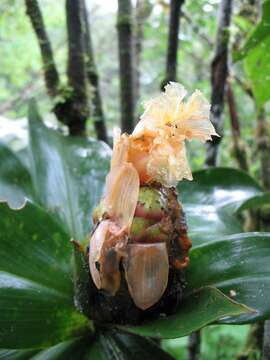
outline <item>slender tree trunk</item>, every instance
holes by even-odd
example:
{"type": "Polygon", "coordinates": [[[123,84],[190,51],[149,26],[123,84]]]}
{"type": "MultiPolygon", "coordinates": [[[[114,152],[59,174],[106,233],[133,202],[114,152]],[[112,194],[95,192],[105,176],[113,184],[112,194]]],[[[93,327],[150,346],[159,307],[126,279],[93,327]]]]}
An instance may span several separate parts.
{"type": "Polygon", "coordinates": [[[233,144],[233,154],[235,158],[239,168],[247,172],[249,170],[247,154],[245,143],[241,140],[241,133],[240,126],[236,104],[234,94],[230,83],[228,80],[227,85],[227,100],[229,111],[231,123],[231,127],[233,144]]]}
{"type": "Polygon", "coordinates": [[[153,5],[147,0],[137,0],[135,10],[135,20],[134,43],[134,89],[135,109],[137,105],[140,97],[140,77],[141,75],[140,70],[141,56],[143,47],[144,33],[144,25],[146,20],[151,13],[153,5]]]}
{"type": "Polygon", "coordinates": [[[140,94],[139,95],[140,87],[140,62],[142,50],[143,36],[143,32],[144,20],[142,16],[141,17],[142,9],[143,5],[144,7],[144,0],[137,0],[136,4],[135,13],[135,17],[134,48],[134,82],[134,93],[135,105],[136,103],[137,105],[140,94]]]}
{"type": "Polygon", "coordinates": [[[257,141],[257,148],[260,159],[261,169],[261,175],[262,181],[264,188],[270,191],[270,125],[269,121],[266,117],[266,114],[264,110],[260,110],[258,113],[257,122],[257,135],[256,133],[257,141]]]}
{"type": "Polygon", "coordinates": [[[66,15],[68,39],[68,63],[67,67],[68,83],[71,89],[70,102],[70,115],[68,118],[68,123],[71,134],[78,135],[85,133],[86,123],[90,111],[88,93],[86,71],[84,39],[84,33],[82,13],[82,0],[66,0],[66,15]]]}
{"type": "Polygon", "coordinates": [[[205,164],[208,166],[216,166],[218,161],[218,155],[219,145],[223,135],[224,120],[223,117],[224,99],[225,89],[228,71],[228,55],[229,31],[232,9],[232,0],[222,0],[220,4],[220,9],[216,42],[216,46],[214,58],[211,67],[211,84],[212,88],[211,99],[211,120],[216,130],[220,137],[213,137],[212,141],[207,143],[207,148],[205,164]]]}
{"type": "Polygon", "coordinates": [[[25,0],[26,12],[30,19],[32,26],[37,38],[39,44],[42,60],[43,69],[46,87],[48,93],[50,97],[54,98],[58,94],[59,82],[59,75],[55,63],[52,49],[50,41],[48,36],[46,30],[44,23],[42,14],[40,10],[39,5],[37,0],[25,0]]]}
{"type": "Polygon", "coordinates": [[[176,81],[177,77],[177,59],[179,40],[178,35],[179,37],[179,32],[181,12],[182,5],[184,4],[184,0],[170,0],[170,6],[169,27],[168,44],[167,50],[166,67],[166,71],[165,78],[161,84],[161,88],[164,89],[165,85],[170,81],[176,81]]]}
{"type": "Polygon", "coordinates": [[[103,110],[101,94],[100,93],[99,79],[98,72],[96,66],[94,57],[94,53],[91,36],[91,31],[90,24],[88,20],[88,15],[85,0],[82,0],[82,9],[84,25],[84,42],[86,54],[86,70],[88,79],[91,85],[92,95],[92,116],[94,119],[94,125],[96,134],[98,139],[108,143],[108,138],[105,119],[103,110]]]}
{"type": "Polygon", "coordinates": [[[68,53],[68,75],[69,89],[64,89],[61,85],[59,75],[55,63],[51,44],[47,34],[41,11],[37,0],[25,0],[26,7],[26,11],[30,19],[31,23],[39,44],[42,60],[43,70],[47,91],[54,103],[53,110],[58,120],[67,125],[71,135],[79,135],[84,134],[85,130],[86,122],[89,112],[88,93],[87,88],[85,68],[85,56],[83,42],[83,34],[81,14],[81,0],[66,0],[66,8],[69,52],[68,53]]]}
{"type": "Polygon", "coordinates": [[[189,337],[188,344],[188,355],[187,359],[190,360],[199,360],[200,356],[201,335],[201,334],[200,330],[198,330],[190,335],[189,337]]]}
{"type": "Polygon", "coordinates": [[[122,131],[130,133],[133,131],[134,123],[134,83],[133,60],[133,49],[132,26],[132,11],[131,0],[118,0],[118,15],[117,19],[118,39],[119,58],[120,72],[120,84],[121,118],[121,125],[122,131]]]}

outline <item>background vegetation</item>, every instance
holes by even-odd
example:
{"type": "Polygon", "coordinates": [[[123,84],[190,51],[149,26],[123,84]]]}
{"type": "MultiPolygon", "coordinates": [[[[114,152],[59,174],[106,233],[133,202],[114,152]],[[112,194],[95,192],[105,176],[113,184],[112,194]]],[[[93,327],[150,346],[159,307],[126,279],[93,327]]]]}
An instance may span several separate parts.
{"type": "MultiPolygon", "coordinates": [[[[85,19],[80,23],[76,17],[76,1],[28,0],[2,0],[0,6],[0,140],[17,154],[26,164],[28,160],[23,151],[28,140],[27,124],[28,102],[34,96],[46,122],[54,127],[58,126],[56,116],[66,127],[61,132],[79,135],[85,134],[104,140],[111,145],[112,127],[120,125],[124,131],[132,129],[142,111],[141,102],[160,91],[166,81],[175,80],[180,82],[191,92],[198,87],[212,103],[212,120],[222,137],[222,141],[215,139],[214,145],[189,144],[188,154],[194,171],[207,165],[240,168],[256,179],[265,190],[270,190],[270,137],[269,133],[270,95],[270,2],[253,0],[204,0],[168,1],[164,0],[110,1],[83,1],[85,19]],[[33,18],[37,20],[36,4],[41,11],[52,52],[59,79],[55,87],[43,79],[52,64],[50,57],[41,59],[39,42],[33,18]],[[78,74],[77,68],[84,69],[85,74],[78,74]],[[76,46],[76,51],[72,51],[72,40],[76,46]],[[87,35],[86,28],[91,30],[87,35]]],[[[215,325],[207,328],[189,338],[162,340],[162,347],[178,359],[186,358],[215,359],[259,359],[262,346],[263,324],[234,326],[226,325],[215,325]]],[[[246,230],[269,230],[269,204],[258,210],[252,209],[245,217],[246,230]]],[[[264,355],[266,360],[270,358],[269,353],[264,355]]]]}

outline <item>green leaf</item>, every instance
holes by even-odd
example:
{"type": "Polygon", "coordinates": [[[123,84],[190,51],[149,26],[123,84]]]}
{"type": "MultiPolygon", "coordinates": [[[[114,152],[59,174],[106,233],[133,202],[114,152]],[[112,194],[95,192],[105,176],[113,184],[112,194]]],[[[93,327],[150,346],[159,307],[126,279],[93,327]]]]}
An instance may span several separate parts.
{"type": "MultiPolygon", "coordinates": [[[[251,51],[245,59],[244,66],[246,73],[251,82],[251,86],[254,93],[255,98],[256,102],[258,108],[262,108],[266,102],[270,100],[270,54],[269,50],[270,46],[270,35],[261,42],[251,51]]],[[[270,34],[270,27],[268,31],[270,34]]]]}
{"type": "Polygon", "coordinates": [[[86,356],[85,354],[84,360],[104,360],[107,358],[104,359],[103,350],[102,345],[100,341],[96,340],[91,345],[90,350],[89,348],[87,352],[86,350],[86,356]]]}
{"type": "Polygon", "coordinates": [[[186,336],[195,331],[225,316],[242,314],[252,311],[241,304],[235,302],[215,288],[205,287],[199,291],[191,294],[186,298],[178,312],[175,314],[155,320],[144,325],[135,327],[128,327],[126,328],[129,332],[138,334],[144,336],[148,336],[158,338],[174,338],[186,336]]]}
{"type": "Polygon", "coordinates": [[[235,213],[240,206],[248,199],[263,193],[262,189],[258,183],[247,174],[239,170],[227,168],[210,168],[194,172],[193,176],[194,180],[192,182],[184,181],[178,185],[179,196],[186,214],[189,234],[194,246],[199,245],[207,241],[214,240],[222,236],[242,232],[242,226],[239,220],[236,218],[235,213]]]}
{"type": "Polygon", "coordinates": [[[247,200],[239,207],[237,211],[240,212],[251,209],[257,209],[265,205],[270,204],[270,193],[268,192],[266,193],[261,194],[263,195],[258,195],[251,198],[247,200]]]}
{"type": "Polygon", "coordinates": [[[30,108],[29,118],[31,171],[35,192],[36,199],[54,216],[63,223],[68,233],[76,240],[83,240],[89,231],[91,223],[91,213],[93,208],[99,201],[102,193],[102,189],[109,166],[109,160],[111,152],[108,146],[101,142],[84,138],[74,137],[67,137],[54,130],[47,128],[43,123],[37,112],[36,106],[33,103],[30,108]]]}
{"type": "Polygon", "coordinates": [[[96,360],[101,360],[105,359],[116,360],[120,359],[123,360],[139,360],[143,359],[152,360],[172,360],[173,358],[167,353],[162,350],[151,340],[135,335],[122,332],[118,330],[108,330],[100,333],[98,338],[96,342],[90,350],[87,359],[96,360]]]}
{"type": "Polygon", "coordinates": [[[234,235],[222,240],[206,244],[193,249],[190,255],[191,264],[186,271],[187,291],[192,291],[197,288],[203,286],[215,286],[233,299],[246,305],[256,310],[256,313],[242,315],[228,319],[223,322],[236,323],[243,323],[263,319],[270,318],[270,304],[269,300],[270,288],[270,270],[269,266],[270,260],[270,233],[246,233],[234,235]]]}
{"type": "Polygon", "coordinates": [[[91,344],[91,341],[86,342],[86,339],[82,338],[76,338],[71,340],[60,343],[54,346],[40,352],[38,354],[31,358],[31,360],[78,360],[82,359],[85,352],[87,348],[87,345],[91,344]]]}
{"type": "Polygon", "coordinates": [[[269,20],[270,16],[270,0],[265,0],[263,4],[263,11],[262,18],[249,37],[241,50],[234,54],[234,61],[236,61],[244,59],[244,67],[247,75],[250,80],[252,89],[254,94],[257,106],[259,109],[263,107],[266,102],[270,100],[270,55],[269,51],[270,43],[270,24],[269,20]]]}
{"type": "Polygon", "coordinates": [[[250,51],[254,49],[262,42],[268,37],[270,36],[270,25],[269,21],[270,15],[270,0],[265,0],[263,3],[262,15],[262,19],[261,20],[254,29],[241,49],[233,54],[233,59],[235,62],[241,60],[248,55],[250,51]]]}
{"type": "Polygon", "coordinates": [[[87,322],[85,318],[74,310],[73,303],[73,288],[70,265],[71,255],[71,248],[67,234],[40,208],[29,203],[21,210],[12,210],[5,204],[0,204],[0,261],[0,347],[5,348],[18,349],[47,347],[58,342],[69,338],[79,330],[84,329],[87,322]]]}
{"type": "Polygon", "coordinates": [[[0,143],[0,202],[7,201],[12,208],[20,208],[25,202],[25,197],[31,197],[32,191],[32,186],[31,177],[27,169],[22,165],[20,161],[13,152],[6,147],[0,143]]]}
{"type": "Polygon", "coordinates": [[[0,349],[0,359],[3,360],[29,360],[33,354],[34,355],[37,351],[38,350],[23,350],[5,349],[0,349]]]}

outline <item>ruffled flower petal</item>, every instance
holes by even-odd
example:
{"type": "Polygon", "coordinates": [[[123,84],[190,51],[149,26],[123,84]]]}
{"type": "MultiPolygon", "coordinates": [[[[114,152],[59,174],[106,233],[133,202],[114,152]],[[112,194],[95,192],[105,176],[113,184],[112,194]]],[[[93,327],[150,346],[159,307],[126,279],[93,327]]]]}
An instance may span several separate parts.
{"type": "Polygon", "coordinates": [[[176,144],[173,144],[168,141],[166,142],[161,138],[156,140],[160,143],[155,145],[149,156],[147,167],[148,174],[151,178],[165,186],[168,187],[176,186],[179,181],[185,178],[185,179],[192,180],[192,176],[191,172],[186,155],[186,151],[184,142],[180,142],[176,144]]]}
{"type": "Polygon", "coordinates": [[[210,120],[210,104],[205,98],[200,91],[196,90],[191,96],[188,101],[181,109],[177,115],[174,124],[177,128],[177,133],[184,135],[187,140],[197,139],[203,142],[210,140],[212,135],[218,136],[210,120]]]}
{"type": "Polygon", "coordinates": [[[167,127],[173,126],[173,136],[181,136],[189,140],[194,138],[203,141],[210,140],[212,135],[218,136],[210,120],[210,104],[201,93],[200,91],[196,90],[191,96],[185,104],[183,101],[186,91],[183,86],[179,84],[170,82],[165,88],[165,93],[163,93],[149,101],[145,105],[145,111],[142,116],[140,121],[136,127],[133,134],[138,134],[147,129],[159,131],[167,127]]]}
{"type": "Polygon", "coordinates": [[[211,140],[211,136],[218,136],[210,120],[210,105],[200,91],[196,90],[185,103],[184,99],[187,93],[184,87],[180,84],[170,82],[165,88],[164,92],[145,103],[145,110],[133,133],[129,136],[125,134],[121,135],[120,131],[116,132],[114,138],[114,147],[111,165],[111,171],[107,179],[107,198],[109,199],[111,195],[115,190],[114,185],[120,182],[115,173],[120,172],[120,166],[124,164],[131,163],[138,174],[141,183],[148,183],[152,181],[156,181],[167,187],[174,186],[183,178],[191,180],[192,176],[186,155],[185,144],[185,140],[189,140],[196,139],[203,142],[211,140]]]}
{"type": "Polygon", "coordinates": [[[179,110],[182,101],[187,93],[183,85],[174,82],[170,82],[169,84],[165,86],[165,92],[144,103],[145,110],[142,116],[141,115],[141,120],[136,127],[133,134],[137,134],[145,127],[149,129],[153,129],[164,125],[172,122],[175,115],[179,110]]]}

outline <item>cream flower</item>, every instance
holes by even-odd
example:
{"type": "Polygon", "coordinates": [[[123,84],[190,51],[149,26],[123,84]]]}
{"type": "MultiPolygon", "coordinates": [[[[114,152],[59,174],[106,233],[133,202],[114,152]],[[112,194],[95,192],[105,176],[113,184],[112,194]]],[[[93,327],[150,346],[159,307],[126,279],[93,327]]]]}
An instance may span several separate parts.
{"type": "Polygon", "coordinates": [[[168,123],[171,123],[179,111],[182,101],[187,93],[184,87],[180,84],[171,82],[170,84],[165,87],[165,92],[144,103],[145,111],[141,117],[141,120],[138,124],[133,133],[137,133],[141,126],[143,125],[150,128],[161,127],[168,123]]]}
{"type": "Polygon", "coordinates": [[[218,136],[209,118],[210,116],[210,105],[201,93],[200,91],[196,90],[186,102],[182,102],[187,93],[183,86],[179,84],[171,82],[165,88],[165,92],[157,96],[145,103],[145,110],[140,120],[133,133],[135,135],[140,133],[145,129],[155,130],[161,132],[167,127],[171,127],[170,131],[172,135],[177,137],[182,140],[186,139],[190,140],[194,138],[203,141],[210,140],[212,135],[218,136]]]}
{"type": "Polygon", "coordinates": [[[185,145],[183,141],[173,144],[169,141],[164,141],[164,139],[158,138],[155,140],[155,144],[149,158],[147,166],[147,171],[149,176],[156,181],[167,187],[171,187],[176,186],[178,182],[184,178],[192,181],[192,176],[191,172],[186,155],[185,145]]]}
{"type": "Polygon", "coordinates": [[[145,110],[133,133],[130,137],[131,145],[136,142],[135,148],[140,143],[146,157],[144,162],[146,169],[143,179],[148,178],[148,181],[157,181],[166,187],[175,186],[178,182],[184,178],[192,180],[191,171],[187,160],[185,148],[185,140],[197,139],[203,142],[210,140],[212,135],[218,136],[210,120],[210,105],[200,91],[196,90],[186,102],[182,102],[187,93],[185,89],[182,85],[171,82],[165,88],[165,92],[145,103],[145,110]],[[142,143],[147,144],[143,149],[142,143]]]}

